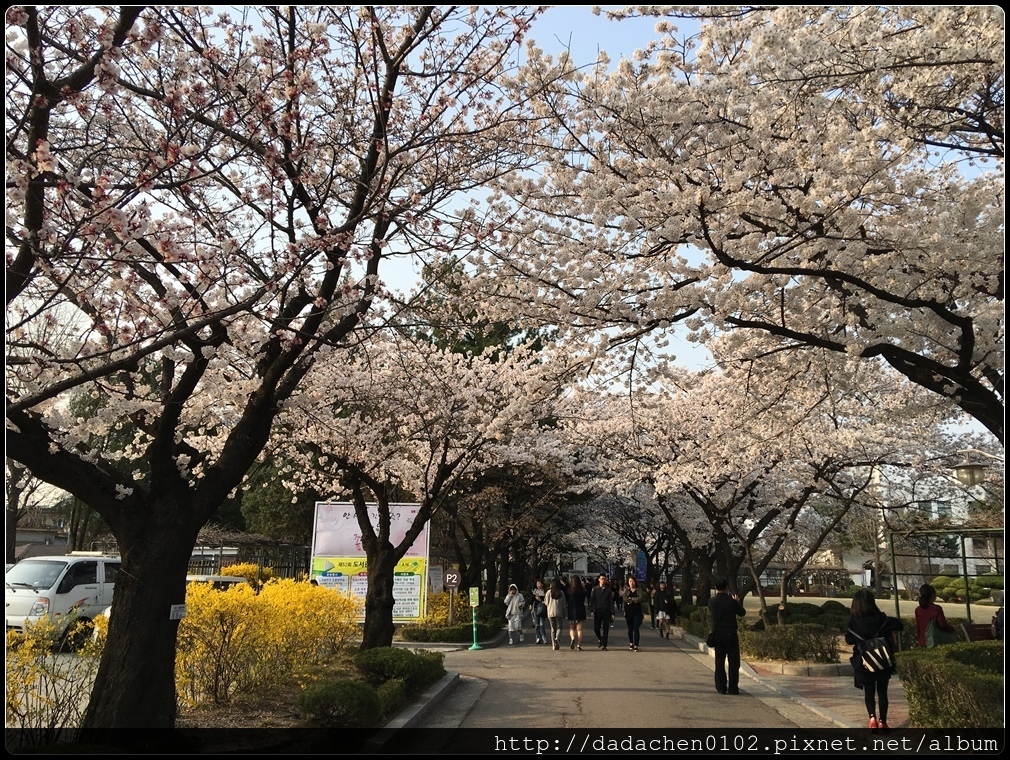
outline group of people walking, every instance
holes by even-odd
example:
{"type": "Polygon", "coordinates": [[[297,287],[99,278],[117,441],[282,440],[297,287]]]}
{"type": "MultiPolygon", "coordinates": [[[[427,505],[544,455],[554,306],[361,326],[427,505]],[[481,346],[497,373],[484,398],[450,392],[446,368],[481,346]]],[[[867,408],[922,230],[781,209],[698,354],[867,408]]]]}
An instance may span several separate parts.
{"type": "MultiPolygon", "coordinates": [[[[641,586],[635,578],[629,578],[623,590],[617,588],[601,573],[591,587],[576,576],[567,582],[555,577],[548,587],[539,579],[532,591],[533,625],[537,644],[551,643],[554,650],[560,649],[564,626],[568,627],[571,650],[582,651],[585,622],[591,617],[598,648],[608,650],[610,633],[619,612],[625,617],[629,649],[638,652],[646,604],[651,607],[653,624],[661,637],[669,638],[671,626],[679,613],[672,589],[661,581],[651,591],[641,586]]],[[[870,730],[888,731],[888,689],[890,678],[895,672],[893,652],[881,667],[868,668],[864,663],[863,652],[868,642],[883,638],[889,651],[897,647],[896,637],[903,629],[903,622],[880,611],[870,589],[862,589],[854,593],[844,639],[853,647],[852,663],[855,687],[862,689],[870,730]]],[[[715,689],[722,694],[738,694],[741,657],[737,620],[746,614],[739,595],[730,593],[728,580],[719,579],[708,604],[711,627],[708,643],[715,652],[715,689]]],[[[947,622],[942,609],[936,602],[936,590],[926,583],[920,588],[918,606],[915,612],[915,646],[930,647],[956,638],[954,628],[947,622]]],[[[513,583],[506,600],[510,644],[523,641],[522,622],[524,611],[523,596],[513,583]]]]}
{"type": "MultiPolygon", "coordinates": [[[[678,612],[673,594],[663,582],[650,593],[634,578],[630,578],[623,590],[616,587],[605,574],[599,574],[594,586],[575,575],[568,581],[556,576],[547,588],[543,580],[537,580],[531,594],[531,613],[536,644],[551,644],[554,650],[561,649],[564,627],[568,628],[570,649],[582,652],[587,619],[591,618],[598,649],[607,651],[610,644],[610,629],[614,626],[618,614],[622,613],[626,622],[629,650],[638,652],[646,605],[652,605],[654,623],[659,620],[659,634],[669,639],[670,627],[678,612]]],[[[509,645],[525,641],[522,624],[525,613],[525,599],[513,583],[506,598],[506,615],[509,625],[509,645]]]]}

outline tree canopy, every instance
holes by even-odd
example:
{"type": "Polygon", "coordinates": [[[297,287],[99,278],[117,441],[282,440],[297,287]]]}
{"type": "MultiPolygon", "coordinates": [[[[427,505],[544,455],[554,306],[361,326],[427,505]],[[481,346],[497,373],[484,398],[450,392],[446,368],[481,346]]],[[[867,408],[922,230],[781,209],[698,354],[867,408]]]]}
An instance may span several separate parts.
{"type": "MultiPolygon", "coordinates": [[[[123,555],[107,642],[85,721],[87,729],[171,727],[175,717],[174,669],[177,625],[166,612],[185,598],[185,570],[198,532],[267,459],[290,490],[348,494],[383,570],[401,549],[363,516],[365,499],[414,493],[428,519],[453,480],[527,467],[563,481],[592,472],[597,493],[637,499],[645,483],[683,546],[704,567],[742,563],[740,550],[791,532],[813,487],[821,499],[845,498],[848,467],[910,456],[930,446],[937,422],[960,411],[1003,442],[1003,34],[997,9],[986,7],[728,7],[628,10],[661,16],[656,38],[635,58],[581,69],[525,43],[540,11],[533,6],[14,7],[7,10],[5,127],[7,170],[6,408],[8,457],[17,467],[81,500],[107,523],[123,555]],[[711,371],[680,372],[665,342],[684,333],[713,352],[711,371]],[[392,294],[390,275],[404,261],[424,274],[418,293],[392,294]],[[616,370],[635,382],[619,398],[610,380],[616,370]],[[406,328],[410,302],[433,313],[406,328]],[[674,29],[682,17],[700,25],[689,38],[674,29]]],[[[388,644],[389,589],[376,589],[368,641],[388,644]]]]}
{"type": "Polygon", "coordinates": [[[843,381],[846,355],[885,365],[952,404],[1003,440],[1004,242],[1004,57],[1002,11],[993,7],[827,6],[669,9],[634,9],[622,15],[658,15],[661,34],[637,56],[578,70],[565,54],[555,57],[531,45],[528,63],[516,80],[536,92],[545,127],[537,133],[542,172],[506,174],[496,183],[492,219],[511,214],[515,223],[490,237],[480,261],[483,285],[516,313],[559,322],[571,330],[599,330],[618,360],[640,359],[647,343],[662,344],[679,324],[700,342],[728,332],[726,360],[764,363],[763,372],[777,371],[781,354],[814,356],[843,381]],[[745,334],[758,330],[776,340],[756,353],[745,334]],[[678,35],[675,25],[683,17],[701,24],[695,36],[678,35]]]}

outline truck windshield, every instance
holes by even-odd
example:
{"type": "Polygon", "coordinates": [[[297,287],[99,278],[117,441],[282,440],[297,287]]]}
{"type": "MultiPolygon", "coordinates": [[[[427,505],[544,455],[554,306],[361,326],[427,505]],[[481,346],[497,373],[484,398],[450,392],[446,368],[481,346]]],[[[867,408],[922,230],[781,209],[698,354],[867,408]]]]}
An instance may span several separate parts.
{"type": "Polygon", "coordinates": [[[34,590],[42,590],[51,588],[69,563],[61,561],[22,560],[11,567],[5,574],[5,583],[8,588],[30,588],[34,590]]]}

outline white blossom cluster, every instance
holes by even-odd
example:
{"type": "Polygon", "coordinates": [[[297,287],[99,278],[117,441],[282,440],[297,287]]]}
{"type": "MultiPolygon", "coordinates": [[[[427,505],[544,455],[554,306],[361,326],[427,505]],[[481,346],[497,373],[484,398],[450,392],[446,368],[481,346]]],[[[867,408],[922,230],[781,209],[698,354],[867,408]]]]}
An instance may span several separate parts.
{"type": "Polygon", "coordinates": [[[528,65],[516,79],[541,105],[545,123],[536,140],[543,163],[539,173],[504,176],[488,205],[496,216],[514,212],[518,223],[474,260],[489,305],[578,331],[600,330],[609,343],[624,346],[645,332],[665,334],[682,326],[682,335],[704,342],[723,331],[735,335],[725,348],[749,359],[747,333],[758,330],[777,337],[782,348],[814,346],[839,356],[836,381],[844,381],[845,355],[883,363],[958,406],[1003,440],[1003,262],[1004,258],[1003,121],[1004,50],[1002,12],[993,7],[894,7],[659,8],[642,6],[620,14],[694,19],[702,25],[697,37],[681,39],[669,25],[639,60],[582,70],[531,47],[528,65]]]}

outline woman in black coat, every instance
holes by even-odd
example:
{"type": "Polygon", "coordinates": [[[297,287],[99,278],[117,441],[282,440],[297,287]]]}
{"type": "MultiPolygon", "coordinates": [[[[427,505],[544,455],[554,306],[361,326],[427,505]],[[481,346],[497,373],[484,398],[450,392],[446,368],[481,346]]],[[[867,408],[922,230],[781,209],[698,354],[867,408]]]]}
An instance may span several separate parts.
{"type": "Polygon", "coordinates": [[[854,645],[853,656],[850,661],[853,667],[855,676],[855,687],[863,689],[865,703],[869,717],[867,726],[872,730],[889,730],[887,723],[888,699],[887,692],[889,681],[894,669],[892,668],[874,672],[867,671],[863,665],[857,645],[863,640],[881,637],[888,639],[893,647],[893,634],[903,630],[902,621],[888,616],[877,607],[873,594],[867,589],[861,589],[854,594],[844,640],[850,644],[854,645]]]}

